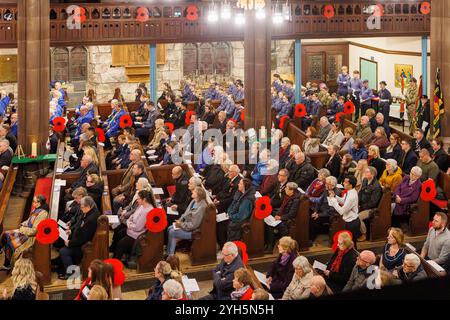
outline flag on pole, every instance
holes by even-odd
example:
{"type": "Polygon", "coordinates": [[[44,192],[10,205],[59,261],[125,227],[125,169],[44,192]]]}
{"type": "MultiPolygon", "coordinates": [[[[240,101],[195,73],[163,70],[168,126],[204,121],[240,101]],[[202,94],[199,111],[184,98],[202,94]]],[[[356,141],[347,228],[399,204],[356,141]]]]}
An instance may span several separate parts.
{"type": "Polygon", "coordinates": [[[415,122],[417,129],[418,127],[419,117],[421,112],[422,106],[421,98],[423,89],[422,76],[422,75],[420,76],[418,94],[417,99],[415,105],[414,120],[414,124],[415,122]]]}
{"type": "Polygon", "coordinates": [[[441,90],[440,81],[440,69],[438,68],[437,70],[435,86],[434,95],[434,133],[433,138],[436,138],[440,136],[441,131],[440,118],[444,113],[444,106],[443,95],[441,90]]]}
{"type": "MultiPolygon", "coordinates": [[[[404,70],[402,70],[401,79],[401,94],[404,95],[405,83],[406,74],[405,74],[404,70]]],[[[406,100],[402,99],[400,105],[400,118],[403,119],[405,110],[405,101],[406,100]]]]}

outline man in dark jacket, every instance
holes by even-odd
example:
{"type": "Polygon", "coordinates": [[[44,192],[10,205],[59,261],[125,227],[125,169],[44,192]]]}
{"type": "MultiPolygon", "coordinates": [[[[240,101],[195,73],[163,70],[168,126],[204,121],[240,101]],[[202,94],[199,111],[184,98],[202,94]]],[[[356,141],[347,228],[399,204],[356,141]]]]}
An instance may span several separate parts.
{"type": "Polygon", "coordinates": [[[315,172],[314,167],[311,165],[309,157],[308,159],[303,152],[300,152],[295,155],[295,159],[296,165],[294,168],[293,172],[290,172],[290,181],[296,182],[301,189],[306,190],[311,183],[315,178],[315,172]]]}
{"type": "Polygon", "coordinates": [[[180,166],[177,166],[172,169],[172,177],[175,182],[175,191],[171,198],[168,199],[167,206],[172,208],[172,210],[178,210],[178,207],[183,205],[190,201],[190,192],[188,188],[189,179],[187,175],[180,166]]]}
{"type": "Polygon", "coordinates": [[[274,210],[274,211],[279,209],[281,205],[283,199],[285,195],[285,192],[286,186],[289,180],[289,171],[286,169],[281,169],[278,173],[278,182],[275,188],[273,193],[270,195],[271,201],[271,205],[274,210]]]}
{"type": "Polygon", "coordinates": [[[0,141],[0,167],[1,169],[4,165],[5,166],[9,167],[11,163],[13,155],[9,147],[9,141],[5,139],[0,141]]]}
{"type": "Polygon", "coordinates": [[[427,149],[431,155],[433,151],[430,142],[425,138],[423,129],[418,128],[415,130],[414,137],[415,137],[412,141],[412,148],[416,154],[417,155],[419,154],[420,150],[424,148],[427,149]]]}
{"type": "Polygon", "coordinates": [[[58,279],[67,280],[71,274],[67,274],[67,268],[72,265],[80,263],[83,254],[81,249],[83,245],[92,240],[97,229],[97,220],[100,215],[100,213],[94,201],[91,197],[88,196],[81,199],[80,208],[84,215],[77,222],[73,229],[73,232],[69,232],[69,239],[65,241],[65,246],[59,250],[61,260],[63,265],[63,271],[59,274],[58,279]]]}
{"type": "Polygon", "coordinates": [[[235,290],[233,287],[234,272],[238,269],[244,267],[242,260],[238,252],[238,247],[232,242],[228,242],[223,246],[222,253],[223,259],[217,267],[213,271],[213,288],[209,295],[203,297],[198,300],[231,300],[231,293],[235,290]]]}
{"type": "Polygon", "coordinates": [[[414,151],[411,146],[411,142],[407,140],[403,140],[401,143],[401,146],[403,153],[401,160],[399,164],[402,170],[405,174],[409,174],[411,170],[416,164],[418,160],[418,156],[417,155],[414,151]]]}
{"type": "Polygon", "coordinates": [[[359,217],[361,221],[360,225],[361,235],[357,241],[365,241],[366,237],[367,230],[364,221],[370,218],[372,213],[372,209],[377,208],[382,195],[382,189],[377,179],[377,172],[376,168],[370,166],[365,169],[364,175],[365,177],[363,180],[361,188],[358,194],[359,210],[359,217]]]}
{"type": "Polygon", "coordinates": [[[434,162],[438,165],[439,169],[445,172],[447,172],[449,165],[449,155],[445,152],[443,142],[440,138],[437,138],[432,140],[431,144],[433,151],[432,155],[431,156],[434,162]]]}

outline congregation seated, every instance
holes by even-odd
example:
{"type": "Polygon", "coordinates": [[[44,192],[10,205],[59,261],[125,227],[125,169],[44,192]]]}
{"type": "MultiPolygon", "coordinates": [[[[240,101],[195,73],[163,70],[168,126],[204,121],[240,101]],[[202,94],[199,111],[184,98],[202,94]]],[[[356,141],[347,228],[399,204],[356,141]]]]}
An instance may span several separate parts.
{"type": "Polygon", "coordinates": [[[374,132],[375,134],[376,129],[381,127],[382,128],[384,129],[384,132],[387,138],[391,137],[390,136],[390,132],[389,121],[385,121],[385,117],[384,117],[383,113],[380,112],[376,114],[375,119],[374,126],[371,127],[373,133],[374,132]]]}
{"type": "Polygon", "coordinates": [[[356,251],[353,246],[353,242],[351,237],[348,233],[342,232],[344,233],[339,234],[337,242],[338,246],[336,250],[327,264],[327,269],[323,273],[327,284],[331,289],[334,293],[338,293],[342,291],[346,285],[349,280],[357,259],[358,255],[356,251]]]}
{"type": "Polygon", "coordinates": [[[289,285],[283,293],[282,300],[296,300],[307,299],[310,295],[310,291],[311,281],[314,275],[312,267],[309,262],[308,259],[303,256],[297,256],[292,264],[294,268],[294,274],[291,281],[289,285]]]}
{"type": "Polygon", "coordinates": [[[402,181],[403,177],[403,173],[401,169],[397,164],[397,161],[394,159],[387,159],[386,162],[386,168],[381,176],[379,180],[380,185],[383,187],[388,188],[393,192],[395,191],[398,186],[402,181]]]}
{"type": "Polygon", "coordinates": [[[147,140],[150,134],[150,131],[155,129],[155,123],[156,119],[160,116],[159,112],[152,101],[148,102],[143,106],[148,110],[148,111],[145,122],[143,122],[139,124],[135,123],[136,129],[135,134],[137,138],[147,140]]]}
{"type": "Polygon", "coordinates": [[[409,174],[412,168],[412,167],[416,166],[418,160],[418,156],[417,155],[414,151],[411,146],[412,146],[410,141],[405,139],[401,142],[402,154],[401,161],[400,159],[399,165],[405,174],[409,174]]]}
{"type": "Polygon", "coordinates": [[[221,252],[222,256],[222,260],[221,261],[212,272],[213,278],[213,287],[209,294],[199,299],[200,300],[231,300],[231,294],[234,290],[233,285],[234,275],[235,271],[245,266],[244,265],[241,258],[239,254],[238,248],[236,244],[232,242],[228,242],[224,244],[221,252]]]}
{"type": "MultiPolygon", "coordinates": [[[[72,191],[72,196],[73,200],[67,202],[63,214],[58,216],[58,220],[59,219],[66,223],[67,226],[72,229],[75,227],[77,221],[81,214],[81,209],[80,204],[82,198],[88,195],[86,188],[82,187],[79,187],[72,191]]],[[[56,247],[58,243],[63,243],[62,239],[58,239],[54,244],[56,247]]],[[[59,247],[63,247],[60,244],[59,247]]]]}
{"type": "Polygon", "coordinates": [[[103,124],[103,128],[105,132],[106,142],[105,146],[108,146],[110,143],[110,139],[116,137],[116,136],[119,132],[120,124],[120,118],[127,113],[124,111],[123,106],[117,99],[113,99],[111,102],[112,112],[108,117],[106,121],[103,124]]]}
{"type": "Polygon", "coordinates": [[[49,208],[47,204],[46,199],[43,195],[38,195],[33,198],[33,209],[28,219],[20,224],[18,229],[12,230],[6,230],[1,236],[1,245],[5,253],[4,265],[0,269],[0,270],[9,271],[13,267],[15,262],[22,257],[23,254],[27,249],[32,248],[36,240],[37,228],[41,221],[45,220],[47,217],[49,212],[49,208]]]}
{"type": "Polygon", "coordinates": [[[400,138],[398,134],[394,133],[390,135],[390,143],[386,150],[384,154],[384,158],[387,159],[395,159],[398,164],[401,162],[402,158],[402,148],[400,144],[400,138]]]}
{"type": "Polygon", "coordinates": [[[346,127],[343,132],[344,132],[344,136],[341,142],[340,146],[340,150],[342,151],[346,151],[350,150],[353,146],[354,141],[353,136],[354,131],[353,130],[351,127],[346,127]]]}
{"type": "Polygon", "coordinates": [[[255,168],[254,169],[251,173],[251,177],[252,183],[254,187],[259,189],[264,177],[268,172],[268,162],[270,158],[270,152],[268,149],[264,149],[260,152],[259,156],[259,160],[256,164],[255,168]]]}
{"type": "Polygon", "coordinates": [[[0,139],[5,139],[9,141],[9,146],[15,153],[17,146],[17,139],[15,135],[11,132],[10,127],[10,126],[6,124],[2,124],[1,126],[0,124],[0,139]]]}
{"type": "Polygon", "coordinates": [[[361,139],[364,145],[368,144],[369,141],[373,134],[369,123],[369,117],[365,115],[361,117],[360,122],[357,127],[354,135],[354,139],[361,139]]]}
{"type": "Polygon", "coordinates": [[[286,163],[288,160],[290,152],[291,142],[289,138],[287,137],[282,137],[281,140],[281,142],[279,150],[279,161],[278,159],[281,168],[284,168],[286,163]]]}
{"type": "Polygon", "coordinates": [[[164,291],[163,287],[166,282],[170,280],[174,280],[179,281],[181,277],[181,275],[178,271],[173,269],[169,263],[165,261],[160,261],[155,267],[154,269],[156,281],[155,285],[151,287],[147,296],[146,300],[162,300],[164,291]]]}
{"type": "Polygon", "coordinates": [[[416,165],[422,169],[421,181],[423,182],[429,179],[435,180],[436,182],[439,175],[439,168],[437,164],[432,159],[428,150],[428,149],[424,148],[420,150],[419,155],[419,160],[418,160],[416,165]]]}
{"type": "Polygon", "coordinates": [[[239,268],[234,272],[233,287],[235,289],[230,295],[232,300],[251,300],[254,290],[256,289],[248,270],[245,268],[239,268]]]}
{"type": "Polygon", "coordinates": [[[359,138],[356,138],[354,141],[353,145],[349,152],[349,155],[351,155],[353,160],[358,162],[361,159],[367,159],[368,157],[368,151],[365,147],[363,140],[359,138]]]}
{"type": "Polygon", "coordinates": [[[366,239],[367,227],[366,229],[365,221],[369,219],[373,216],[372,210],[377,208],[379,202],[382,196],[382,189],[377,179],[377,169],[371,166],[370,166],[365,170],[364,177],[361,188],[358,193],[358,207],[359,212],[358,214],[361,221],[360,226],[361,235],[358,241],[365,241],[366,239]]]}
{"type": "Polygon", "coordinates": [[[132,186],[133,168],[136,163],[140,161],[141,157],[141,151],[137,149],[130,151],[129,160],[131,161],[124,173],[122,174],[119,185],[111,190],[111,194],[114,198],[120,194],[124,193],[128,193],[132,186]]]}
{"type": "Polygon", "coordinates": [[[376,257],[374,253],[368,250],[363,250],[357,257],[355,265],[350,275],[350,277],[342,291],[342,292],[346,292],[364,289],[368,288],[367,280],[372,274],[369,269],[369,267],[374,265],[376,261],[376,257]]]}
{"type": "Polygon", "coordinates": [[[96,173],[100,172],[98,167],[94,162],[92,156],[86,154],[82,158],[80,164],[80,171],[78,178],[74,181],[70,187],[65,189],[65,195],[63,195],[64,203],[68,201],[72,200],[71,194],[73,190],[74,190],[79,187],[85,187],[88,174],[96,173]]]}
{"type": "Polygon", "coordinates": [[[332,127],[328,120],[324,115],[323,117],[321,117],[319,122],[320,126],[319,131],[316,136],[320,139],[320,143],[324,143],[324,142],[328,135],[331,130],[331,126],[332,127]]]}
{"type": "Polygon", "coordinates": [[[393,217],[392,224],[397,227],[398,221],[397,217],[408,217],[410,205],[416,203],[419,198],[420,193],[422,184],[421,181],[422,169],[416,166],[411,169],[410,175],[405,175],[402,181],[393,193],[394,204],[393,209],[393,217]]]}
{"type": "Polygon", "coordinates": [[[327,168],[323,168],[318,171],[318,176],[310,185],[306,191],[306,195],[308,196],[310,202],[312,203],[316,203],[320,202],[320,198],[321,198],[326,187],[326,178],[330,176],[330,172],[327,168]]]}
{"type": "Polygon", "coordinates": [[[288,157],[284,164],[285,165],[281,164],[280,167],[283,168],[287,169],[289,172],[292,171],[295,165],[295,155],[301,152],[301,147],[295,144],[294,144],[292,145],[291,145],[288,157]]]}
{"type": "Polygon", "coordinates": [[[402,266],[406,254],[403,231],[399,228],[391,227],[388,231],[387,242],[384,247],[382,253],[380,261],[380,268],[383,268],[388,271],[391,272],[397,268],[402,266]]]}
{"type": "Polygon", "coordinates": [[[163,285],[163,290],[161,300],[185,300],[184,297],[184,290],[183,286],[180,282],[173,279],[168,279],[163,285]]]}
{"type": "Polygon", "coordinates": [[[292,182],[296,182],[298,186],[303,190],[306,190],[311,183],[315,178],[315,171],[313,166],[312,166],[310,158],[306,156],[303,152],[300,152],[295,155],[295,167],[291,172],[290,170],[289,179],[292,182]]]}
{"type": "Polygon", "coordinates": [[[272,253],[275,242],[275,232],[282,237],[288,236],[289,232],[289,222],[295,219],[297,215],[298,210],[300,202],[300,192],[296,189],[298,189],[298,185],[294,182],[290,182],[286,184],[285,193],[282,199],[280,208],[277,210],[272,212],[274,219],[281,222],[276,227],[272,227],[265,224],[265,239],[267,247],[266,252],[268,253],[272,253]]]}
{"type": "Polygon", "coordinates": [[[281,206],[286,193],[285,192],[287,184],[289,180],[289,171],[286,169],[282,169],[278,171],[277,179],[277,183],[272,192],[269,196],[270,196],[271,205],[273,209],[274,210],[278,210],[281,206]]]}
{"type": "Polygon", "coordinates": [[[278,243],[278,248],[279,254],[277,258],[273,263],[266,275],[267,283],[270,287],[269,288],[269,292],[275,299],[279,299],[283,297],[283,293],[289,285],[292,280],[294,273],[294,268],[293,263],[297,255],[298,246],[296,241],[289,236],[285,236],[280,239],[278,243]]]}
{"type": "Polygon", "coordinates": [[[421,256],[425,259],[432,260],[436,263],[442,267],[448,272],[450,269],[450,232],[448,229],[448,217],[445,213],[437,212],[434,216],[432,222],[432,226],[429,231],[425,242],[421,252],[421,256]]]}
{"type": "Polygon", "coordinates": [[[316,132],[317,132],[315,128],[311,126],[306,129],[305,135],[306,133],[306,138],[303,143],[303,149],[305,153],[314,153],[319,152],[319,148],[321,141],[319,137],[317,137],[316,132]]]}
{"type": "Polygon", "coordinates": [[[441,171],[446,172],[448,171],[450,164],[450,159],[448,154],[444,149],[444,145],[442,139],[438,138],[431,140],[432,151],[431,156],[433,160],[438,166],[441,171]]]}
{"type": "Polygon", "coordinates": [[[405,255],[404,260],[402,265],[394,269],[393,274],[395,280],[394,281],[395,284],[407,283],[413,281],[419,281],[427,278],[427,274],[422,265],[419,257],[415,253],[412,253],[405,255]]]}
{"type": "Polygon", "coordinates": [[[259,187],[259,191],[262,196],[266,196],[266,195],[270,196],[274,191],[276,187],[278,180],[278,172],[279,166],[278,162],[274,159],[270,159],[268,162],[267,169],[266,167],[266,172],[264,172],[263,179],[260,186],[259,187]]]}
{"type": "Polygon", "coordinates": [[[157,119],[156,118],[154,126],[155,124],[154,134],[152,139],[147,146],[148,150],[156,150],[161,144],[163,139],[162,135],[165,130],[164,121],[163,119],[157,119]]]}
{"type": "Polygon", "coordinates": [[[232,202],[227,211],[229,217],[229,221],[227,235],[227,241],[242,240],[242,225],[249,220],[252,214],[254,208],[255,198],[255,189],[249,179],[245,178],[240,180],[238,184],[238,190],[235,194],[232,202]]]}
{"type": "Polygon", "coordinates": [[[379,147],[375,145],[371,145],[368,149],[368,165],[374,167],[377,171],[377,177],[375,178],[379,179],[385,169],[385,161],[382,160],[380,156],[380,152],[379,147]]]}
{"type": "Polygon", "coordinates": [[[167,231],[168,233],[168,238],[167,255],[174,255],[178,238],[179,239],[191,240],[193,233],[199,229],[203,219],[207,205],[206,200],[206,194],[205,190],[201,187],[196,187],[192,193],[192,200],[189,204],[186,210],[180,218],[180,219],[175,221],[173,225],[169,226],[167,231]]]}
{"type": "Polygon", "coordinates": [[[0,140],[0,168],[3,170],[7,169],[3,167],[9,167],[11,164],[13,156],[13,154],[12,150],[9,145],[9,141],[5,139],[1,139],[3,140],[0,140]]]}

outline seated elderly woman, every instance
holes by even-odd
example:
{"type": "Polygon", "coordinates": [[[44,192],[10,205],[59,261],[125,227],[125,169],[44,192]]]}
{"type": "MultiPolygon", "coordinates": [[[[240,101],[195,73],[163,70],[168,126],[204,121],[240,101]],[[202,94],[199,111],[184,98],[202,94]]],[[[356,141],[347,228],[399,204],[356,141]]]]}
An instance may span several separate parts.
{"type": "Polygon", "coordinates": [[[163,285],[162,299],[160,300],[184,300],[184,289],[181,283],[173,279],[168,279],[163,285]]]}
{"type": "Polygon", "coordinates": [[[320,138],[317,137],[317,130],[313,127],[311,126],[307,128],[306,133],[306,138],[303,143],[303,149],[305,153],[314,153],[319,152],[320,138]]]}
{"type": "Polygon", "coordinates": [[[313,203],[317,203],[319,202],[324,190],[325,190],[325,185],[326,179],[329,175],[330,177],[330,171],[327,169],[323,168],[318,171],[318,178],[315,179],[311,184],[306,191],[306,194],[311,202],[313,203]]]}
{"type": "Polygon", "coordinates": [[[383,150],[390,146],[390,143],[387,137],[385,129],[382,127],[377,127],[375,131],[373,136],[369,139],[368,144],[371,145],[375,145],[379,147],[379,148],[383,150]]]}
{"type": "Polygon", "coordinates": [[[235,290],[230,295],[232,300],[251,300],[254,290],[256,289],[252,279],[249,272],[246,268],[239,268],[234,272],[233,287],[235,290]]]}
{"type": "Polygon", "coordinates": [[[282,300],[296,300],[307,299],[310,294],[310,290],[311,280],[314,275],[312,268],[307,258],[303,256],[297,256],[293,262],[293,266],[295,271],[294,275],[289,285],[286,289],[283,295],[282,300]]]}
{"type": "Polygon", "coordinates": [[[175,255],[176,244],[178,239],[184,239],[188,240],[192,239],[192,233],[199,229],[203,219],[207,205],[206,200],[206,194],[205,190],[201,187],[197,187],[192,191],[192,196],[193,200],[189,203],[188,207],[185,212],[180,219],[175,221],[173,225],[169,226],[168,231],[168,240],[167,255],[175,255]]]}
{"type": "Polygon", "coordinates": [[[394,269],[403,265],[403,261],[406,254],[404,247],[404,236],[403,231],[399,228],[392,227],[388,231],[387,242],[384,247],[382,255],[380,261],[380,268],[384,268],[388,271],[393,271],[394,269]]]}
{"type": "Polygon", "coordinates": [[[46,219],[48,215],[49,208],[46,202],[46,198],[42,195],[38,195],[33,198],[33,210],[30,214],[28,219],[20,224],[19,229],[5,231],[1,237],[1,245],[4,249],[5,255],[4,265],[0,269],[9,271],[14,264],[22,255],[25,250],[32,248],[36,240],[37,228],[40,222],[46,219]]]}
{"type": "Polygon", "coordinates": [[[290,149],[289,154],[284,164],[280,165],[281,168],[284,168],[288,170],[293,170],[296,164],[295,161],[295,155],[301,152],[301,150],[300,146],[294,144],[290,146],[290,149]]]}
{"type": "Polygon", "coordinates": [[[400,167],[398,167],[397,162],[395,159],[387,159],[386,162],[386,168],[381,176],[379,180],[381,186],[389,188],[392,192],[394,192],[399,184],[400,184],[403,178],[402,173],[402,171],[400,167]]]}
{"type": "Polygon", "coordinates": [[[354,244],[351,237],[348,233],[344,232],[339,234],[337,242],[338,246],[336,251],[334,253],[327,265],[327,269],[323,272],[326,280],[327,285],[331,288],[331,290],[335,293],[341,292],[347,283],[349,279],[356,262],[356,259],[358,255],[354,248],[354,244]]]}
{"type": "Polygon", "coordinates": [[[398,226],[403,217],[409,217],[409,209],[410,205],[416,203],[419,198],[420,193],[422,184],[420,178],[422,174],[422,168],[416,166],[411,169],[410,175],[405,175],[402,181],[398,186],[393,194],[394,203],[392,207],[393,209],[393,213],[392,226],[398,226]]]}
{"type": "Polygon", "coordinates": [[[279,255],[276,260],[272,265],[270,269],[266,275],[267,280],[267,284],[270,286],[269,293],[271,293],[275,299],[279,299],[283,297],[284,292],[289,285],[291,281],[294,274],[294,268],[293,263],[297,255],[298,246],[297,242],[290,237],[286,236],[287,237],[283,237],[279,240],[278,247],[279,255]]]}
{"type": "Polygon", "coordinates": [[[155,150],[160,146],[162,137],[162,133],[165,131],[164,124],[164,120],[162,119],[156,119],[155,122],[155,126],[154,135],[152,139],[149,143],[147,147],[147,148],[151,150],[155,150]]]}
{"type": "Polygon", "coordinates": [[[233,201],[229,207],[227,211],[229,218],[230,222],[228,226],[227,239],[229,241],[242,240],[242,226],[245,222],[249,220],[252,214],[254,208],[255,198],[255,189],[249,179],[245,178],[241,179],[238,185],[238,190],[233,197],[233,201]]]}
{"type": "Polygon", "coordinates": [[[404,283],[426,279],[427,275],[421,263],[419,256],[413,253],[409,253],[404,258],[403,265],[396,268],[393,272],[393,274],[396,279],[395,283],[399,284],[404,283]]]}
{"type": "Polygon", "coordinates": [[[283,196],[282,203],[280,208],[275,214],[275,220],[282,221],[276,227],[272,227],[264,223],[265,229],[265,238],[267,247],[266,252],[270,254],[274,251],[273,250],[275,239],[275,232],[277,232],[279,236],[283,237],[288,235],[289,231],[288,222],[295,219],[297,215],[300,202],[300,192],[296,189],[298,189],[298,185],[294,182],[288,182],[285,189],[285,195],[283,196]]]}

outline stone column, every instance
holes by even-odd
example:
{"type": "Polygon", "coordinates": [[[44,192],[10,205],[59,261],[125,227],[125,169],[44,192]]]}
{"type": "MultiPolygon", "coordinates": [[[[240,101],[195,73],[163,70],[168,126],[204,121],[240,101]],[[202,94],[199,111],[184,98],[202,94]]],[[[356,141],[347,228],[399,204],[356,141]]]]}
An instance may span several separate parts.
{"type": "Polygon", "coordinates": [[[270,5],[266,7],[266,18],[260,20],[255,18],[255,10],[247,10],[245,14],[245,23],[244,46],[245,51],[244,55],[245,67],[245,71],[244,75],[245,81],[245,98],[246,102],[245,117],[245,129],[254,128],[258,131],[263,125],[267,128],[270,136],[271,120],[271,102],[270,91],[271,69],[271,26],[272,26],[270,5]]]}
{"type": "Polygon", "coordinates": [[[431,33],[430,37],[431,47],[431,61],[430,76],[431,82],[430,95],[432,112],[433,114],[433,100],[434,86],[437,68],[440,68],[441,85],[441,89],[444,95],[445,113],[440,117],[441,121],[441,136],[446,143],[450,143],[450,38],[448,34],[448,27],[450,24],[450,2],[447,0],[432,0],[431,21],[431,33]]]}

